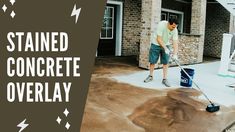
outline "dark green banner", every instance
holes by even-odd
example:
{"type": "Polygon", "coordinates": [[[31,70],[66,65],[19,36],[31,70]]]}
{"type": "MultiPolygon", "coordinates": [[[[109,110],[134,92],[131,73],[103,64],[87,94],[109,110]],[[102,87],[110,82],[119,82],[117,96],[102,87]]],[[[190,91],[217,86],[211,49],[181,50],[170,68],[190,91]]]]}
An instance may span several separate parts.
{"type": "Polygon", "coordinates": [[[76,132],[80,131],[80,127],[89,85],[93,65],[96,52],[103,15],[106,1],[104,0],[99,1],[83,0],[2,0],[0,3],[0,42],[1,46],[0,53],[1,66],[0,69],[1,73],[0,102],[0,131],[9,132],[66,132],[64,131],[76,132]]]}

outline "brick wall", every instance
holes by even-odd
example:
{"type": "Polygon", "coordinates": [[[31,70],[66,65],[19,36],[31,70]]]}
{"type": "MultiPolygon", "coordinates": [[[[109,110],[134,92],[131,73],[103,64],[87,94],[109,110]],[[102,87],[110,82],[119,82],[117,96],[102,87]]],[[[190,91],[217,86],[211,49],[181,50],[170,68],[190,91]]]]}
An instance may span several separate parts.
{"type": "Polygon", "coordinates": [[[197,60],[199,53],[198,55],[199,50],[199,46],[198,43],[200,43],[200,35],[191,35],[187,34],[189,35],[180,35],[179,38],[179,54],[178,52],[180,63],[183,64],[191,64],[198,63],[198,58],[197,60]]]}
{"type": "Polygon", "coordinates": [[[123,35],[122,52],[122,56],[133,55],[137,55],[139,52],[140,39],[140,35],[141,29],[140,30],[141,20],[141,1],[143,0],[125,0],[124,4],[123,19],[123,35]]]}
{"type": "Polygon", "coordinates": [[[190,34],[193,34],[200,35],[199,42],[195,44],[198,46],[197,58],[197,63],[199,63],[203,61],[203,51],[204,45],[205,31],[206,15],[206,9],[207,1],[203,0],[192,0],[192,10],[191,21],[191,25],[190,34]]]}
{"type": "Polygon", "coordinates": [[[223,6],[218,3],[219,4],[207,4],[207,12],[206,17],[207,15],[206,22],[206,27],[204,51],[204,55],[207,56],[215,57],[219,57],[221,56],[221,52],[222,44],[223,33],[228,33],[229,31],[230,18],[230,14],[223,6]]]}
{"type": "Polygon", "coordinates": [[[139,66],[143,68],[149,68],[149,61],[148,63],[150,43],[151,37],[151,33],[156,30],[157,24],[160,21],[161,5],[162,0],[142,0],[141,20],[141,26],[140,43],[139,61],[139,66]]]}

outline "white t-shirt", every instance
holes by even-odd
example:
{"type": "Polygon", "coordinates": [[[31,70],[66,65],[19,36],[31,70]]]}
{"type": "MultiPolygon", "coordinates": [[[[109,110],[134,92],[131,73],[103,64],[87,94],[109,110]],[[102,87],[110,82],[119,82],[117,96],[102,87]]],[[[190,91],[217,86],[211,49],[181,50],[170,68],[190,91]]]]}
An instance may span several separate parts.
{"type": "Polygon", "coordinates": [[[178,31],[176,27],[174,30],[170,31],[167,26],[168,22],[169,21],[160,21],[157,27],[157,30],[153,33],[152,37],[151,42],[152,43],[160,46],[157,41],[157,36],[161,36],[164,44],[166,45],[170,45],[172,42],[173,41],[178,40],[178,31]]]}

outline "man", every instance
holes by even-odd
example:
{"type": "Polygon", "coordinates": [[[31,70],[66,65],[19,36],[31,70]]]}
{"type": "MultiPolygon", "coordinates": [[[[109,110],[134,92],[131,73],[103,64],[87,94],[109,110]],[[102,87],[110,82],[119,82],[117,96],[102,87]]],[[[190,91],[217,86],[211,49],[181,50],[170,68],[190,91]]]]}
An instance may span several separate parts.
{"type": "Polygon", "coordinates": [[[163,83],[166,87],[170,87],[170,85],[167,79],[167,75],[170,50],[169,49],[172,44],[173,44],[173,50],[172,59],[177,59],[178,45],[178,31],[176,27],[177,27],[177,19],[175,18],[170,18],[169,21],[160,21],[157,27],[157,31],[153,34],[151,42],[151,45],[149,53],[150,70],[150,74],[144,81],[145,83],[149,82],[153,80],[153,72],[156,64],[160,55],[161,60],[160,60],[163,65],[163,76],[162,85],[163,83]]]}

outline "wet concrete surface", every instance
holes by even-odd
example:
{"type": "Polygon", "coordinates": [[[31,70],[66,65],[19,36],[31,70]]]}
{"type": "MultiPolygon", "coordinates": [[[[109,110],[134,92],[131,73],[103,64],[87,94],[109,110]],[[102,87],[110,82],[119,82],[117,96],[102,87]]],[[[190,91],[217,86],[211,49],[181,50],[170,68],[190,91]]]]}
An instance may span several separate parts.
{"type": "Polygon", "coordinates": [[[208,103],[197,98],[201,93],[194,89],[179,88],[167,90],[155,90],[142,88],[119,82],[111,78],[111,76],[118,75],[123,75],[131,73],[134,71],[139,71],[144,70],[137,67],[135,58],[127,57],[119,57],[115,58],[97,58],[90,84],[83,120],[81,128],[81,132],[220,132],[230,124],[235,121],[235,108],[233,107],[228,108],[221,105],[221,111],[214,113],[209,113],[205,111],[205,109],[208,103]]]}

